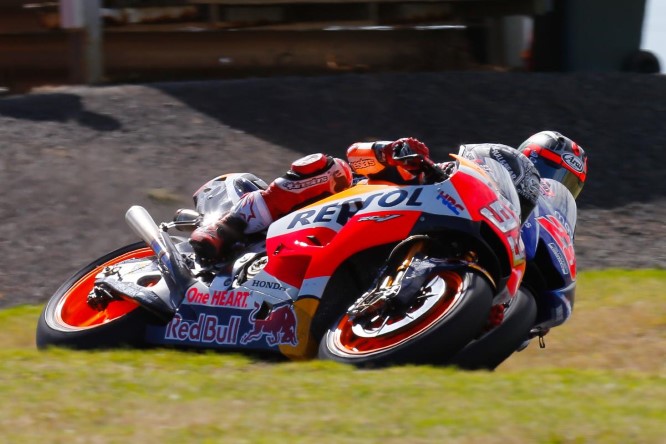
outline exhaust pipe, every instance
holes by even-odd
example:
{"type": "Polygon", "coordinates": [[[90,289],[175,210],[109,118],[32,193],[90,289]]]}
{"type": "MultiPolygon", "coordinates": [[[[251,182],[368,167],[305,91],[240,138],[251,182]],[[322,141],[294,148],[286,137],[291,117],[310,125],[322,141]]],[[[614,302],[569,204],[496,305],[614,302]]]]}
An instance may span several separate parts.
{"type": "Polygon", "coordinates": [[[195,282],[190,269],[185,264],[168,234],[159,229],[152,217],[145,208],[138,206],[132,206],[126,213],[125,218],[130,228],[156,253],[158,266],[166,280],[167,284],[171,291],[171,304],[177,307],[184,297],[186,290],[195,282]]]}
{"type": "Polygon", "coordinates": [[[145,208],[135,205],[128,209],[125,216],[125,220],[133,231],[149,246],[158,256],[166,254],[166,247],[162,240],[159,229],[152,217],[145,208]]]}

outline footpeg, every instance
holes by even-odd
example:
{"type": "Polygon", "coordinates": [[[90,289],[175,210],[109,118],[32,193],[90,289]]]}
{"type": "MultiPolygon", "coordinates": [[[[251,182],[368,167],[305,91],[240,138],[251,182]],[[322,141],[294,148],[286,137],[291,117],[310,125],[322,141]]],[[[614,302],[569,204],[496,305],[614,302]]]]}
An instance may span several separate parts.
{"type": "Polygon", "coordinates": [[[94,294],[99,295],[111,296],[114,299],[121,299],[134,301],[166,323],[170,321],[174,316],[177,308],[162,299],[155,293],[145,288],[130,282],[124,282],[116,280],[102,280],[95,283],[94,294]]]}

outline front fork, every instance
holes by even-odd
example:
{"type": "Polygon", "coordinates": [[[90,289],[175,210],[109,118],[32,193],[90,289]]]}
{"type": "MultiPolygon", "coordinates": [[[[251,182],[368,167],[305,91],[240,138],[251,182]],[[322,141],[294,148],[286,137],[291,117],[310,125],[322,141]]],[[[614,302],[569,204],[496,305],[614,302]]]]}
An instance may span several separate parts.
{"type": "Polygon", "coordinates": [[[414,305],[420,296],[427,293],[428,289],[423,287],[433,275],[444,270],[453,270],[467,268],[473,268],[482,272],[490,281],[494,282],[488,273],[476,263],[477,256],[472,251],[452,258],[439,258],[437,253],[443,256],[445,252],[437,240],[425,235],[411,236],[399,244],[392,250],[382,272],[373,287],[359,298],[349,309],[347,314],[351,318],[360,317],[373,317],[376,313],[391,310],[401,310],[414,305]]]}
{"type": "MultiPolygon", "coordinates": [[[[379,286],[379,288],[386,288],[395,285],[399,286],[406,272],[413,262],[415,258],[424,248],[425,240],[422,239],[418,239],[410,246],[404,259],[397,268],[395,275],[391,274],[387,275],[379,286]]],[[[391,257],[389,257],[390,262],[391,257]]]]}

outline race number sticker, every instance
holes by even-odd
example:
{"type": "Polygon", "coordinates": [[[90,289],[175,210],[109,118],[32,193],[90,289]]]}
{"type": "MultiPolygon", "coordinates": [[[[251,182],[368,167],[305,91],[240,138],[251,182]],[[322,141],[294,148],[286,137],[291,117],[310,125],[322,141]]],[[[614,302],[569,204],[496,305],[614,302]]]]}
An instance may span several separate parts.
{"type": "Polygon", "coordinates": [[[481,209],[480,213],[489,220],[504,233],[508,233],[517,228],[519,228],[519,219],[515,212],[507,205],[498,200],[481,209]]]}
{"type": "Polygon", "coordinates": [[[520,223],[519,218],[508,202],[504,202],[497,200],[480,210],[480,213],[496,226],[499,230],[505,234],[511,255],[512,255],[514,264],[521,262],[525,259],[525,255],[524,246],[520,237],[520,223]]]}

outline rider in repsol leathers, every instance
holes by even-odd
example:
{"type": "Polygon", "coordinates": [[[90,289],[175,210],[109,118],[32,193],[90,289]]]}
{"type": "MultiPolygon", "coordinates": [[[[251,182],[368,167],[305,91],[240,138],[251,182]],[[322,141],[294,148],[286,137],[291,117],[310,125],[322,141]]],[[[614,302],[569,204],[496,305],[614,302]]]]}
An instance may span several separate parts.
{"type": "MultiPolygon", "coordinates": [[[[242,239],[244,235],[264,230],[275,220],[297,209],[322,198],[342,191],[352,186],[355,175],[364,177],[370,182],[376,181],[404,184],[420,184],[430,180],[408,156],[415,153],[429,159],[429,149],[425,144],[413,138],[403,138],[395,141],[360,142],[352,144],[347,151],[348,163],[343,160],[319,153],[303,157],[293,162],[289,171],[276,179],[266,189],[247,193],[230,211],[215,223],[197,228],[192,234],[190,242],[199,260],[206,263],[222,259],[231,246],[242,239]]],[[[518,194],[520,202],[521,221],[525,221],[536,205],[539,195],[539,177],[547,177],[562,181],[576,197],[582,186],[586,175],[571,175],[563,155],[575,155],[586,168],[586,157],[582,149],[569,139],[556,132],[545,131],[531,137],[521,145],[520,151],[505,145],[487,143],[461,146],[459,155],[484,165],[490,158],[508,170],[518,194]]],[[[446,169],[453,168],[454,162],[439,165],[446,169]]]]}

